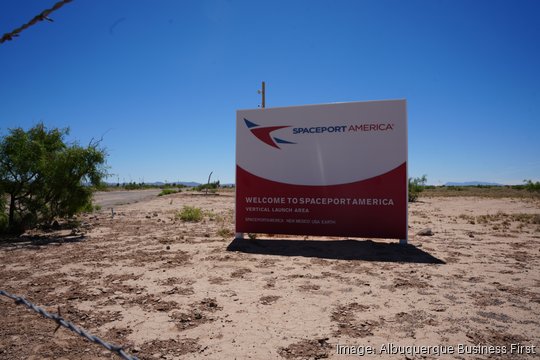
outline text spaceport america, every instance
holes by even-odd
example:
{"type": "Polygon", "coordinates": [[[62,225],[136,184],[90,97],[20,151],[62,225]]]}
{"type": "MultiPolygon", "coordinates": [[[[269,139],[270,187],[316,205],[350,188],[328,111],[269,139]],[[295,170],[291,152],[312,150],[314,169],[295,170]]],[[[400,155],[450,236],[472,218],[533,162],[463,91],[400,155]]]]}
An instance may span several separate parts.
{"type": "Polygon", "coordinates": [[[334,133],[357,132],[390,131],[394,129],[395,125],[390,123],[373,123],[369,124],[349,125],[322,126],[308,127],[296,127],[292,129],[292,133],[296,135],[299,134],[313,134],[334,133]]]}
{"type": "Polygon", "coordinates": [[[393,206],[394,202],[392,198],[356,198],[334,197],[259,197],[255,196],[253,197],[245,197],[245,203],[252,205],[327,205],[339,205],[346,206],[344,205],[361,206],[393,206]]]}

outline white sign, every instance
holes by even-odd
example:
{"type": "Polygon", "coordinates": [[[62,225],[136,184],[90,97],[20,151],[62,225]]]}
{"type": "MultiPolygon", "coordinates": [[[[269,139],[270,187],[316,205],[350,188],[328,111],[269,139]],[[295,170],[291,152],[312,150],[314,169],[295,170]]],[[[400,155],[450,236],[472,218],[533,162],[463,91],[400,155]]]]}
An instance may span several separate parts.
{"type": "Polygon", "coordinates": [[[407,128],[405,99],[384,101],[358,102],[290,107],[243,110],[237,112],[237,170],[236,227],[238,232],[384,237],[406,239],[407,235],[407,128]]]}

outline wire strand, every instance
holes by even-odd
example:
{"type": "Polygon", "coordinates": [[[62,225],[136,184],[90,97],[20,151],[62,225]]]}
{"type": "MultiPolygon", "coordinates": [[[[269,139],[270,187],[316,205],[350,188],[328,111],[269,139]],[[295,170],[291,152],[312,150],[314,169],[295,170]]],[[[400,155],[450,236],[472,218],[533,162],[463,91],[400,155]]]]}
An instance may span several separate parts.
{"type": "Polygon", "coordinates": [[[31,19],[28,23],[24,24],[21,26],[8,33],[5,33],[0,40],[0,44],[9,41],[13,40],[14,37],[18,37],[21,32],[36,24],[41,21],[48,20],[46,21],[52,22],[53,20],[48,17],[51,13],[59,9],[66,4],[71,2],[74,0],[62,0],[53,5],[53,7],[45,10],[31,19]]]}
{"type": "Polygon", "coordinates": [[[126,360],[140,360],[136,357],[132,356],[125,352],[121,346],[109,343],[66,320],[57,314],[52,314],[22,297],[12,294],[0,289],[0,294],[13,300],[18,304],[24,305],[28,308],[40,314],[46,318],[50,319],[56,322],[58,326],[62,326],[83,337],[94,343],[98,344],[126,360]]]}

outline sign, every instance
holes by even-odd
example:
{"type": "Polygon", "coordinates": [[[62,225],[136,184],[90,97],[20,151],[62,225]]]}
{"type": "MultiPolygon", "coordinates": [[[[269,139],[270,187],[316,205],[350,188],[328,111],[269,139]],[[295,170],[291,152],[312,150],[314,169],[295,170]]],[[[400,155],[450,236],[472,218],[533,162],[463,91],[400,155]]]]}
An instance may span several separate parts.
{"type": "Polygon", "coordinates": [[[407,124],[405,99],[382,101],[357,102],[245,110],[237,110],[236,177],[236,232],[357,237],[390,238],[407,239],[407,124]]]}

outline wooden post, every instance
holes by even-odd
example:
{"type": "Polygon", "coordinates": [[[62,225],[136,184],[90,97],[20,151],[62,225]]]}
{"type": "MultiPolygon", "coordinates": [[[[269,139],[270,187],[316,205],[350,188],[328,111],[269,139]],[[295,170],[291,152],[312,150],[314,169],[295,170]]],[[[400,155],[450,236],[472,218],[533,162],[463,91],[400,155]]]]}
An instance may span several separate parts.
{"type": "Polygon", "coordinates": [[[262,106],[260,107],[265,108],[265,81],[262,81],[262,106]]]}

